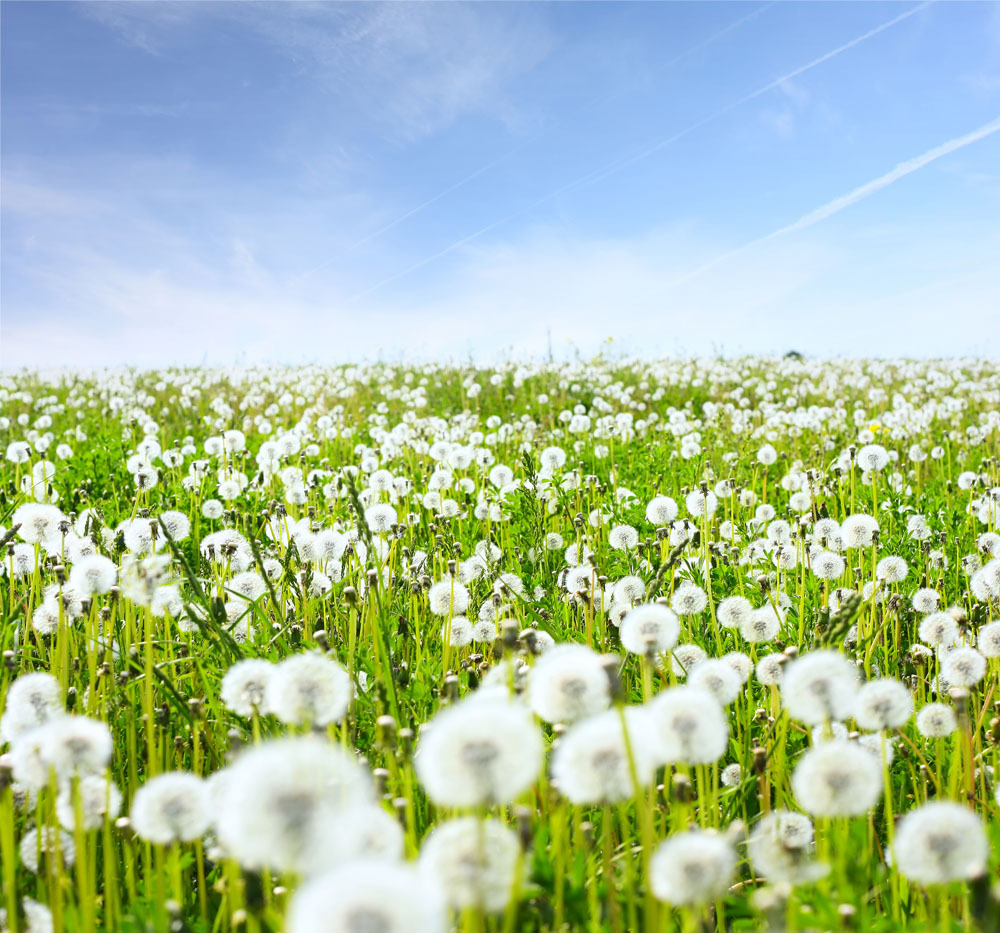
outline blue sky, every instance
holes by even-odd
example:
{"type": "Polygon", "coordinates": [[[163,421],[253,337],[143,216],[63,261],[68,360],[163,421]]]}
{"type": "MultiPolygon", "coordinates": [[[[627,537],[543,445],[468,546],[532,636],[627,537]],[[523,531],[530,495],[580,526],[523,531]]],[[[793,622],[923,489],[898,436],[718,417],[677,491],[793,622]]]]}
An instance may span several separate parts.
{"type": "Polygon", "coordinates": [[[1000,353],[1000,3],[313,3],[9,2],[2,3],[2,365],[74,365],[529,356],[591,354],[606,346],[642,355],[801,350],[815,355],[1000,353]]]}

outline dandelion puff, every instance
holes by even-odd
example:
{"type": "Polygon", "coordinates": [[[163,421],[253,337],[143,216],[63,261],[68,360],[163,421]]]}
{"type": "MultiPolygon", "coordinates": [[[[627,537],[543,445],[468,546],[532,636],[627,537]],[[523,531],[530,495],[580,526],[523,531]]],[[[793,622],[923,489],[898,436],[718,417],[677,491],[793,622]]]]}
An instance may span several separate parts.
{"type": "Polygon", "coordinates": [[[746,683],[754,669],[753,661],[749,656],[739,651],[733,651],[723,655],[722,660],[728,664],[736,673],[741,685],[746,683]]]}
{"type": "Polygon", "coordinates": [[[948,647],[957,641],[959,633],[958,625],[952,615],[947,612],[934,612],[922,619],[918,628],[918,636],[923,643],[936,647],[948,647]]]}
{"type": "Polygon", "coordinates": [[[896,556],[887,556],[879,561],[876,566],[876,578],[890,584],[902,582],[906,577],[908,573],[908,566],[906,562],[903,558],[896,556]]]}
{"type": "Polygon", "coordinates": [[[850,732],[843,723],[837,722],[831,722],[828,724],[814,726],[810,733],[813,746],[836,740],[848,740],[850,732]]]}
{"type": "Polygon", "coordinates": [[[226,707],[238,715],[246,717],[252,716],[254,712],[267,713],[266,699],[269,683],[276,669],[276,665],[264,659],[245,659],[237,662],[228,669],[221,682],[220,693],[221,700],[226,707]]]}
{"type": "Polygon", "coordinates": [[[846,565],[844,559],[838,554],[832,551],[825,550],[812,557],[810,563],[814,575],[825,580],[831,580],[838,579],[843,573],[846,565]]]}
{"type": "Polygon", "coordinates": [[[204,781],[196,775],[179,771],[162,774],[151,778],[135,792],[130,814],[132,827],[140,838],[161,845],[194,840],[205,833],[211,822],[208,790],[204,781]]]}
{"type": "Polygon", "coordinates": [[[872,546],[874,534],[879,531],[879,523],[875,518],[863,513],[859,513],[847,517],[841,525],[841,535],[845,546],[849,548],[866,548],[872,546]]]}
{"type": "Polygon", "coordinates": [[[66,518],[61,510],[52,505],[39,503],[28,503],[16,509],[11,518],[12,527],[19,525],[18,534],[22,540],[31,544],[41,543],[59,534],[58,526],[66,518]]]}
{"type": "Polygon", "coordinates": [[[983,655],[975,649],[970,647],[955,647],[943,656],[941,667],[941,675],[951,686],[972,687],[985,676],[987,663],[983,655]]]}
{"type": "Polygon", "coordinates": [[[51,720],[39,729],[34,738],[39,742],[40,756],[47,766],[53,770],[60,781],[65,781],[75,776],[102,772],[110,761],[113,745],[111,733],[107,723],[82,716],[61,716],[51,720]]]}
{"type": "Polygon", "coordinates": [[[635,791],[630,763],[629,750],[635,767],[635,774],[640,786],[645,786],[653,779],[655,760],[647,738],[649,727],[645,709],[641,707],[627,707],[625,713],[630,748],[626,744],[622,716],[618,710],[609,710],[575,724],[559,739],[554,748],[552,762],[552,777],[560,792],[571,802],[579,804],[613,803],[631,798],[635,791]]]}
{"type": "Polygon", "coordinates": [[[453,807],[489,806],[511,802],[533,784],[541,767],[544,749],[541,734],[529,711],[508,701],[479,700],[457,704],[440,712],[422,728],[414,761],[418,777],[431,800],[440,806],[453,807]]]}
{"type": "Polygon", "coordinates": [[[362,859],[375,859],[391,862],[399,861],[403,857],[405,841],[404,831],[399,821],[378,804],[364,804],[352,808],[336,817],[330,839],[331,844],[319,854],[318,869],[334,868],[351,861],[362,859]]]}
{"type": "Polygon", "coordinates": [[[839,653],[820,649],[804,655],[789,664],[782,679],[782,703],[790,716],[809,725],[818,725],[830,720],[844,720],[852,714],[858,686],[858,674],[856,666],[839,653]]]}
{"type": "Polygon", "coordinates": [[[644,655],[669,651],[677,642],[680,632],[680,623],[676,614],[664,605],[656,603],[649,603],[632,609],[623,618],[620,631],[622,645],[629,653],[644,655]]]}
{"type": "Polygon", "coordinates": [[[948,801],[932,801],[916,808],[904,815],[897,825],[893,849],[895,867],[905,877],[920,884],[941,884],[972,879],[982,875],[986,868],[989,855],[989,846],[982,820],[975,812],[963,805],[948,801]]]}
{"type": "Polygon", "coordinates": [[[655,751],[659,762],[691,764],[708,764],[716,761],[726,753],[729,741],[729,728],[725,713],[714,695],[696,686],[685,685],[670,688],[658,694],[648,705],[648,717],[650,732],[655,738],[655,751]]]}
{"type": "Polygon", "coordinates": [[[567,644],[554,647],[538,659],[531,670],[528,692],[529,706],[543,721],[551,723],[571,723],[594,715],[606,709],[611,703],[610,684],[601,656],[585,646],[577,644],[567,644]]]}
{"type": "Polygon", "coordinates": [[[933,702],[924,705],[916,714],[916,723],[919,733],[926,738],[943,738],[953,733],[957,728],[957,718],[953,708],[941,702],[933,702]]]}
{"type": "Polygon", "coordinates": [[[705,904],[722,896],[727,890],[737,862],[736,854],[725,836],[709,831],[691,830],[671,836],[657,848],[650,861],[650,886],[656,899],[678,906],[705,904]]]}
{"type": "Polygon", "coordinates": [[[704,518],[711,519],[717,509],[718,503],[718,499],[712,490],[704,493],[699,489],[691,492],[685,498],[685,505],[689,513],[694,517],[699,519],[704,518]]]}
{"type": "Polygon", "coordinates": [[[439,823],[426,838],[420,850],[419,867],[421,873],[437,881],[443,889],[449,905],[457,911],[475,907],[490,913],[501,911],[507,906],[520,871],[518,835],[498,820],[464,817],[439,823]]]}
{"type": "Polygon", "coordinates": [[[753,611],[748,619],[741,624],[740,631],[743,638],[747,641],[753,643],[769,642],[778,636],[783,617],[770,605],[766,605],[753,611]]]}
{"type": "Polygon", "coordinates": [[[782,653],[777,652],[766,655],[758,660],[755,670],[755,675],[759,683],[765,686],[775,686],[780,684],[783,678],[787,657],[782,653]]]}
{"type": "Polygon", "coordinates": [[[916,612],[927,613],[935,612],[938,608],[940,597],[936,590],[925,587],[917,590],[911,598],[911,604],[916,612]]]}
{"type": "Polygon", "coordinates": [[[679,513],[678,507],[675,500],[666,496],[656,496],[646,505],[645,516],[647,520],[658,527],[666,527],[675,521],[679,513]]]}
{"type": "Polygon", "coordinates": [[[223,774],[216,799],[216,827],[221,845],[244,867],[255,870],[268,866],[282,871],[307,872],[323,866],[322,854],[329,845],[339,817],[372,801],[371,779],[352,754],[316,736],[303,736],[270,740],[244,752],[223,774]]]}
{"type": "Polygon", "coordinates": [[[159,514],[159,521],[166,529],[170,538],[177,542],[187,539],[189,537],[191,525],[190,520],[186,514],[182,512],[174,510],[169,510],[159,514]]]}
{"type": "Polygon", "coordinates": [[[985,658],[993,658],[1000,657],[1000,621],[996,621],[981,627],[977,635],[976,644],[979,651],[985,658]]]}
{"type": "Polygon", "coordinates": [[[858,692],[855,703],[854,718],[860,728],[878,731],[902,727],[913,713],[913,700],[908,688],[900,681],[889,678],[884,678],[865,683],[858,692]]]}
{"type": "Polygon", "coordinates": [[[55,677],[45,672],[35,672],[22,675],[14,679],[7,690],[5,700],[5,710],[0,720],[0,738],[12,744],[21,735],[43,725],[53,718],[63,713],[60,684],[55,677]]]}
{"type": "MultiPolygon", "coordinates": [[[[33,874],[37,874],[45,861],[56,859],[57,853],[63,866],[71,866],[75,859],[75,846],[73,837],[61,829],[46,825],[40,829],[36,827],[27,831],[22,838],[18,849],[23,866],[33,874]]],[[[54,874],[59,875],[57,870],[54,874]]]]}
{"type": "Polygon", "coordinates": [[[642,578],[635,576],[626,576],[617,581],[614,585],[613,592],[613,601],[619,602],[623,602],[631,604],[643,599],[646,591],[646,585],[642,578]]]}
{"type": "MultiPolygon", "coordinates": [[[[450,621],[450,643],[452,647],[463,647],[469,644],[473,640],[474,634],[474,628],[469,619],[464,616],[454,616],[450,621]]],[[[441,634],[443,640],[448,634],[448,629],[449,623],[447,622],[442,625],[441,634]]],[[[495,634],[495,625],[491,623],[494,627],[494,636],[495,634]]]]}
{"type": "Polygon", "coordinates": [[[339,663],[321,654],[311,652],[286,658],[276,665],[266,688],[266,708],[284,723],[299,725],[308,723],[315,726],[325,726],[340,721],[347,711],[354,694],[349,675],[339,663]]]}
{"type": "Polygon", "coordinates": [[[693,670],[687,680],[687,686],[701,689],[712,695],[718,703],[725,706],[731,703],[739,696],[742,686],[742,682],[739,675],[732,665],[724,659],[707,659],[693,670]]]}
{"type": "Polygon", "coordinates": [[[812,821],[805,815],[778,808],[765,814],[755,826],[748,839],[748,854],[757,872],[772,882],[794,884],[813,881],[827,873],[827,867],[816,863],[812,860],[814,835],[812,821]]]}
{"type": "Polygon", "coordinates": [[[674,592],[671,602],[671,607],[676,614],[680,616],[694,615],[701,612],[707,607],[708,597],[704,590],[694,584],[689,583],[678,586],[674,592]]]}
{"type": "Polygon", "coordinates": [[[741,596],[731,596],[722,600],[717,607],[717,618],[720,625],[725,628],[738,628],[749,618],[753,611],[753,607],[749,600],[741,596]]]}
{"type": "Polygon", "coordinates": [[[879,800],[882,788],[882,768],[878,758],[862,747],[849,741],[833,740],[806,750],[797,763],[791,778],[791,786],[795,797],[801,807],[815,816],[832,817],[863,815],[879,800]]]}
{"type": "Polygon", "coordinates": [[[742,781],[742,770],[739,763],[734,763],[725,767],[720,773],[720,781],[723,786],[732,788],[739,786],[742,781]]]}
{"type": "Polygon", "coordinates": [[[638,546],[639,538],[638,532],[632,526],[626,525],[616,525],[609,532],[609,545],[612,549],[624,551],[629,551],[633,550],[638,546]]]}
{"type": "Polygon", "coordinates": [[[87,597],[106,593],[116,584],[118,569],[114,562],[104,555],[94,554],[82,558],[74,563],[69,576],[69,585],[81,595],[87,597]]]}
{"type": "Polygon", "coordinates": [[[467,610],[469,605],[469,594],[465,586],[457,580],[451,579],[445,579],[432,585],[428,592],[429,607],[432,613],[439,616],[456,615],[464,614],[467,610]]]}
{"type": "MultiPolygon", "coordinates": [[[[116,818],[121,808],[122,796],[120,791],[114,783],[100,775],[91,775],[81,778],[77,785],[82,823],[81,829],[89,830],[101,827],[106,819],[112,820],[116,818]]],[[[56,804],[56,812],[61,825],[71,832],[76,825],[76,800],[71,785],[67,785],[60,791],[56,804]]]]}
{"type": "Polygon", "coordinates": [[[698,665],[706,660],[708,654],[699,645],[692,643],[685,643],[675,647],[671,654],[672,669],[677,677],[686,678],[698,665]]]}
{"type": "Polygon", "coordinates": [[[445,933],[447,926],[445,903],[438,881],[407,866],[388,864],[381,860],[361,860],[310,880],[293,895],[288,912],[287,933],[445,933]]]}

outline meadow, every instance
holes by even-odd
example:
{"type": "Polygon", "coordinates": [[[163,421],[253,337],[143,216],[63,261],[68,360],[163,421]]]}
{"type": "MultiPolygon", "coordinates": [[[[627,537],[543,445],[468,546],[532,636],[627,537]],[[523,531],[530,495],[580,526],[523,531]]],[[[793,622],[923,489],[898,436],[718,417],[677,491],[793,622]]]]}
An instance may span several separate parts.
{"type": "Polygon", "coordinates": [[[821,360],[762,358],[645,361],[600,359],[546,364],[209,368],[0,376],[0,930],[393,933],[556,931],[1000,930],[998,760],[1000,725],[1000,364],[985,360],[821,360]]]}

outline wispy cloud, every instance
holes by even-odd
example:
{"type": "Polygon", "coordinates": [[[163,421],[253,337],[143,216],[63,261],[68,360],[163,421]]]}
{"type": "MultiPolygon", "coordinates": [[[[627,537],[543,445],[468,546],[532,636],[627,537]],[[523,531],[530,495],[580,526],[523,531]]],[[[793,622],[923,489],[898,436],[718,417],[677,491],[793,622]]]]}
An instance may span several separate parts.
{"type": "Polygon", "coordinates": [[[734,257],[765,243],[804,230],[817,224],[882,190],[933,162],[990,136],[1000,130],[1000,117],[973,131],[941,144],[920,155],[900,163],[888,172],[805,214],[792,223],[781,227],[764,236],[752,240],[701,265],[674,281],[673,285],[679,285],[699,276],[734,257]]]}
{"type": "Polygon", "coordinates": [[[932,5],[935,0],[927,0],[919,4],[792,70],[770,81],[652,145],[634,152],[567,182],[520,208],[466,235],[395,273],[376,282],[354,296],[354,300],[365,297],[458,250],[493,230],[506,224],[571,191],[597,183],[647,158],[777,88],[787,89],[794,79],[889,29],[932,5]]]}

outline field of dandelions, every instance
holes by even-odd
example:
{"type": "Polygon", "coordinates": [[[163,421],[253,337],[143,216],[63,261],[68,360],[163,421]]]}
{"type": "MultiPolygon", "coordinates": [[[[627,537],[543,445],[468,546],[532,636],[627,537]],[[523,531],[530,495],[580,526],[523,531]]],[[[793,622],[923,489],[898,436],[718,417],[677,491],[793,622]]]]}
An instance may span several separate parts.
{"type": "Polygon", "coordinates": [[[984,361],[820,361],[762,358],[648,363],[603,360],[545,365],[215,369],[0,376],[0,930],[335,933],[484,931],[997,930],[1000,761],[1000,365],[984,361]]]}

